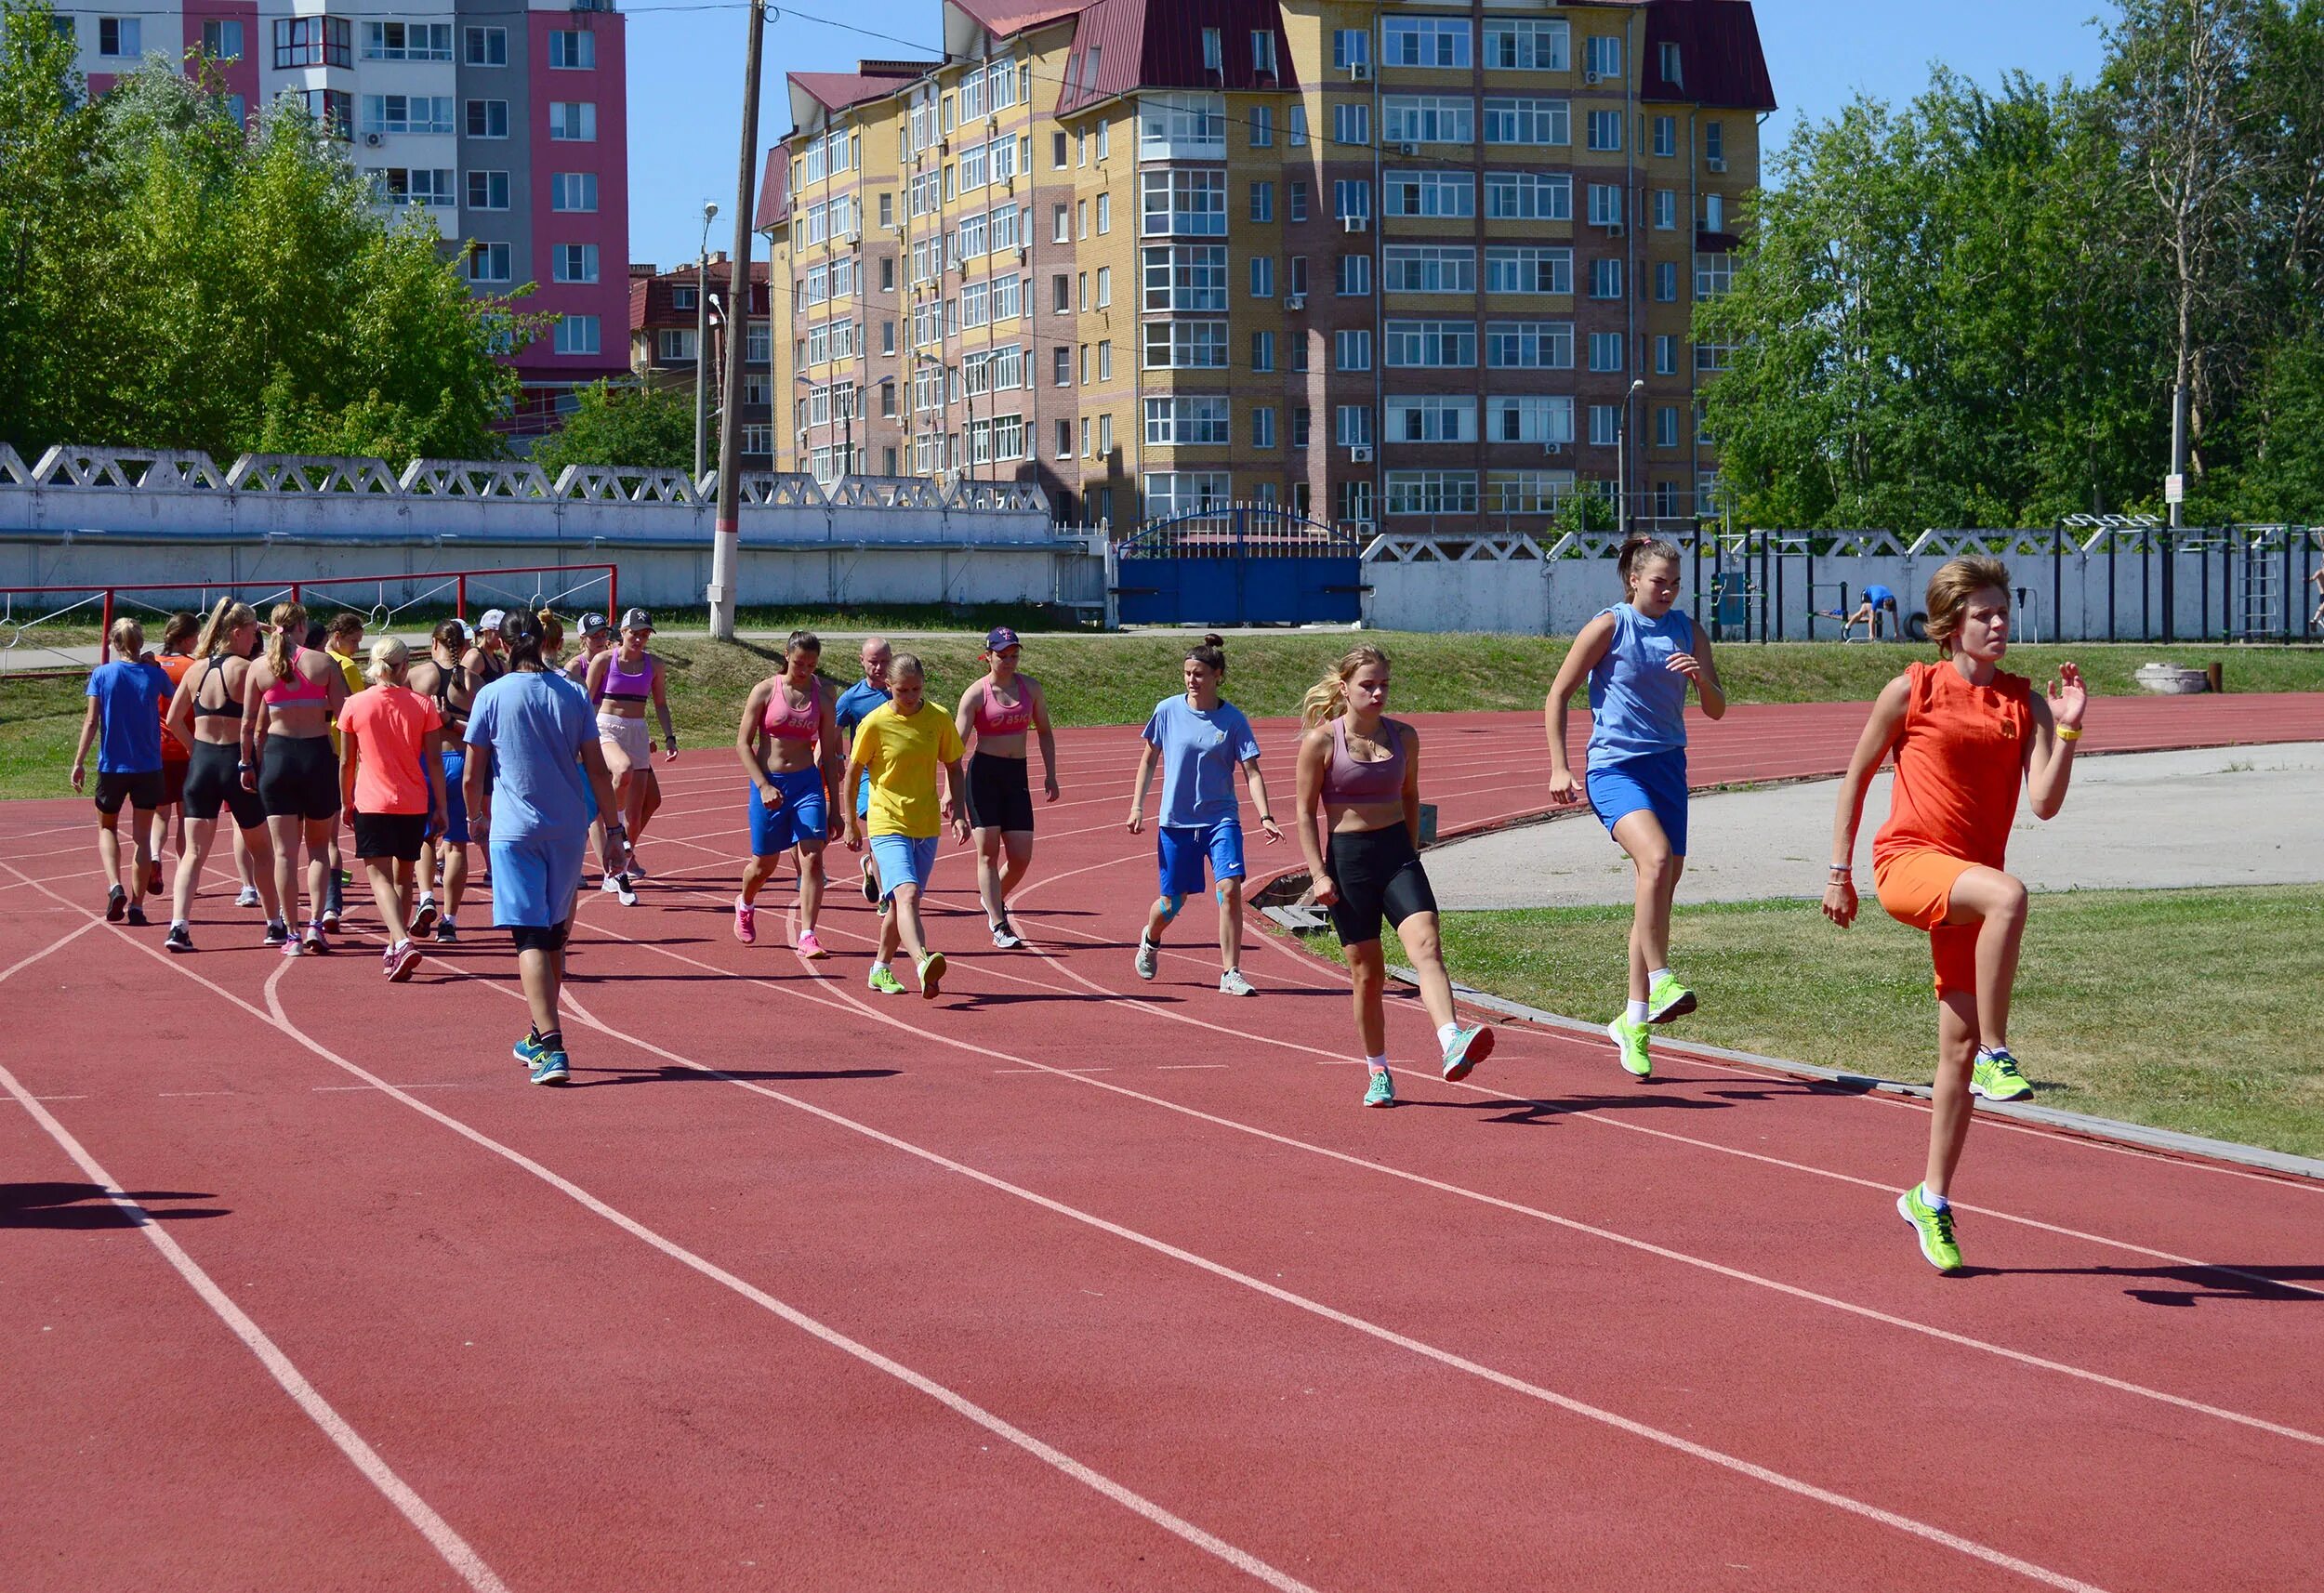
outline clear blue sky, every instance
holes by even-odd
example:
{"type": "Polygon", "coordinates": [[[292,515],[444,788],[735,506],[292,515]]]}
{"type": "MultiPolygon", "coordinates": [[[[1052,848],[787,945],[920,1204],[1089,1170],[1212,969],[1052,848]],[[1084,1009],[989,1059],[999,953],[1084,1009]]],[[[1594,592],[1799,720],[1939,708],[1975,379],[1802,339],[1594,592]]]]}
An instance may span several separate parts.
{"type": "MultiPolygon", "coordinates": [[[[2045,80],[2094,76],[2102,52],[2093,16],[2113,8],[2105,0],[1754,0],[1780,110],[1767,126],[1768,149],[1781,146],[1797,118],[1828,116],[1857,91],[1907,100],[1925,84],[1929,63],[1941,60],[1983,85],[2017,67],[2045,80]]],[[[639,0],[628,10],[630,141],[631,258],[665,266],[692,257],[700,238],[702,200],[715,199],[720,207],[711,247],[731,244],[746,9],[710,0],[639,0]],[[700,6],[654,11],[655,4],[700,6]]],[[[939,34],[939,0],[814,0],[808,11],[897,38],[868,37],[792,13],[779,17],[769,30],[761,117],[762,145],[788,128],[790,112],[783,78],[788,71],[849,71],[860,57],[905,55],[910,40],[932,56],[939,34]]]]}

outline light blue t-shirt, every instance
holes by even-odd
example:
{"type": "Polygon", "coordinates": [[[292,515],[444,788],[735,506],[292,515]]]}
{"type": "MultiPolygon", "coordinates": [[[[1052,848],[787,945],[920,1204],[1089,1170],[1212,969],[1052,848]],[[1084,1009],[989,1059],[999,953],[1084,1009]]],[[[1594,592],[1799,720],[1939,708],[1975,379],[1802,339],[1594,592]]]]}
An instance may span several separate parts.
{"type": "Polygon", "coordinates": [[[1686,744],[1684,713],[1688,685],[1687,678],[1667,667],[1673,653],[1693,651],[1695,627],[1687,612],[1674,607],[1658,620],[1649,620],[1626,601],[1604,611],[1615,618],[1615,630],[1606,652],[1591,672],[1589,694],[1592,723],[1585,768],[1592,770],[1625,760],[1682,748],[1686,744]]]}
{"type": "Polygon", "coordinates": [[[175,691],[175,684],[158,665],[133,658],[117,658],[92,670],[84,695],[99,701],[100,733],[98,768],[100,774],[153,772],[163,768],[159,707],[165,706],[175,691]]]}
{"type": "Polygon", "coordinates": [[[466,744],[492,754],[494,776],[491,829],[495,840],[538,834],[574,836],[585,832],[591,818],[585,775],[578,760],[585,744],[598,736],[594,716],[585,694],[549,672],[514,671],[484,686],[476,695],[466,731],[466,744]]]}
{"type": "Polygon", "coordinates": [[[1206,826],[1239,815],[1239,805],[1233,780],[1237,764],[1260,756],[1260,747],[1247,717],[1224,700],[1207,712],[1195,709],[1182,693],[1158,703],[1142,734],[1159,752],[1163,776],[1160,824],[1172,827],[1206,826]]]}
{"type": "MultiPolygon", "coordinates": [[[[874,685],[867,679],[859,679],[838,695],[834,709],[835,726],[847,742],[850,751],[858,726],[875,710],[892,700],[890,691],[874,685]]],[[[871,783],[866,779],[858,789],[857,809],[859,816],[868,816],[871,783]]]]}

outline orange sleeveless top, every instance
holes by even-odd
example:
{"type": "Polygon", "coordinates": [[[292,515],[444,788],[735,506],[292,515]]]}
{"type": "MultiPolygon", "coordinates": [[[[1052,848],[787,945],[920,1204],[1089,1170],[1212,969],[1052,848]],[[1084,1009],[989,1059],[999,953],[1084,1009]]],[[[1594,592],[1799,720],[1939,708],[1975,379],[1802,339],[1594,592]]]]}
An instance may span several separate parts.
{"type": "Polygon", "coordinates": [[[1991,686],[1974,686],[1949,663],[1909,665],[1905,718],[1893,750],[1896,770],[1889,817],[1873,840],[1875,866],[1906,852],[1929,849],[1995,869],[2001,867],[2022,783],[2024,750],[2032,732],[2028,678],[1997,672],[1991,686]]]}

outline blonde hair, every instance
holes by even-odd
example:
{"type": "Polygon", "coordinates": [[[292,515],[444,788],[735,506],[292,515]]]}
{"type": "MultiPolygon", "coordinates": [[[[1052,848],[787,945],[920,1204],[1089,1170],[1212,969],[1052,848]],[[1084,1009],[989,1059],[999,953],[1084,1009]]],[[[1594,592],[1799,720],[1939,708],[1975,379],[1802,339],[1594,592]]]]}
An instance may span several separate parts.
{"type": "Polygon", "coordinates": [[[265,655],[275,680],[282,681],[291,678],[294,652],[303,646],[308,622],[307,611],[297,603],[286,601],[278,604],[271,611],[268,622],[271,631],[266,645],[265,655]]]}
{"type": "Polygon", "coordinates": [[[535,612],[541,625],[543,636],[543,651],[545,654],[561,651],[565,627],[562,620],[551,608],[545,607],[535,612]]]}
{"type": "Polygon", "coordinates": [[[256,625],[257,614],[248,603],[228,597],[220,599],[203,627],[195,647],[195,656],[207,658],[215,655],[235,630],[245,625],[256,625]]]}
{"type": "Polygon", "coordinates": [[[1347,712],[1343,688],[1360,670],[1373,665],[1388,669],[1391,661],[1382,650],[1370,644],[1359,644],[1341,656],[1327,673],[1303,695],[1301,716],[1307,728],[1314,728],[1343,716],[1347,712]]]}
{"type": "Polygon", "coordinates": [[[891,664],[891,676],[895,677],[908,675],[924,679],[924,671],[920,659],[913,653],[897,653],[892,656],[891,664]]]}
{"type": "Polygon", "coordinates": [[[2001,590],[2006,607],[2010,597],[2010,576],[2006,568],[1997,558],[1968,556],[1948,560],[1931,578],[1925,594],[1926,630],[1929,640],[1936,645],[1941,657],[1950,657],[1953,642],[1961,628],[1969,600],[1983,589],[2001,590]]]}
{"type": "Polygon", "coordinates": [[[109,634],[112,650],[116,652],[134,658],[143,651],[144,635],[141,624],[134,618],[124,616],[114,620],[109,634]]]}
{"type": "Polygon", "coordinates": [[[385,682],[407,666],[409,652],[405,643],[394,637],[383,637],[372,644],[366,678],[376,684],[385,682]]]}

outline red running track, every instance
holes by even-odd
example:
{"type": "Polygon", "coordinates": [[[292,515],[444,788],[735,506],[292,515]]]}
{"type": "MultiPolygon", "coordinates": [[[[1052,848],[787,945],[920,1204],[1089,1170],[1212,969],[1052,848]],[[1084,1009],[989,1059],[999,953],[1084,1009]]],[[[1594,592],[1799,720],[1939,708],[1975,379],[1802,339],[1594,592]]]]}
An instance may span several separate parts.
{"type": "MultiPolygon", "coordinates": [[[[956,969],[934,1004],[863,991],[868,910],[835,890],[823,965],[728,936],[743,789],[722,754],[689,754],[644,849],[655,874],[636,910],[588,895],[574,954],[574,1088],[529,1089],[506,1047],[522,1021],[506,941],[485,930],[393,988],[366,952],[288,962],[255,945],[256,917],[205,897],[191,958],[96,918],[86,807],[59,800],[0,810],[0,1088],[1,1324],[14,1377],[0,1436],[0,1587],[35,1589],[1235,1588],[2313,1587],[2324,1447],[2324,1188],[1987,1121],[1961,1191],[1971,1276],[1931,1273],[1889,1204],[1921,1165],[1923,1109],[1666,1051],[1666,1075],[1634,1086],[1601,1043],[1518,1027],[1464,1087],[1437,1082],[1418,1003],[1393,1004],[1402,1106],[1367,1112],[1340,974],[1270,933],[1250,937],[1257,1001],[1219,996],[1204,915],[1189,913],[1152,986],[1128,966],[1152,883],[1151,843],[1121,832],[1133,733],[1063,736],[1066,800],[1046,810],[1015,954],[984,950],[969,854],[946,846],[934,930],[956,969]]],[[[1547,762],[1525,716],[1428,718],[1427,790],[1453,829],[1537,810],[1547,762]]],[[[1740,708],[1695,733],[1701,783],[1828,772],[1844,762],[1860,707],[1740,708]]],[[[2093,749],[2324,738],[2324,698],[2102,702],[2093,749]]],[[[1289,808],[1289,728],[1265,727],[1277,805],[1289,808]]],[[[1261,873],[1297,861],[1252,840],[1261,873]]]]}

